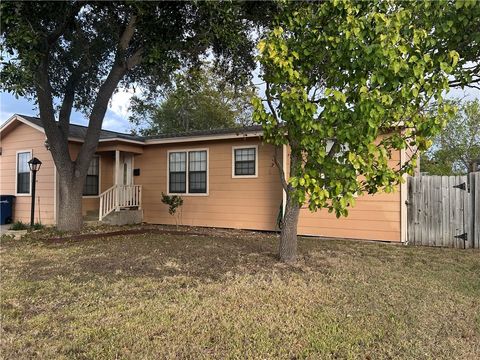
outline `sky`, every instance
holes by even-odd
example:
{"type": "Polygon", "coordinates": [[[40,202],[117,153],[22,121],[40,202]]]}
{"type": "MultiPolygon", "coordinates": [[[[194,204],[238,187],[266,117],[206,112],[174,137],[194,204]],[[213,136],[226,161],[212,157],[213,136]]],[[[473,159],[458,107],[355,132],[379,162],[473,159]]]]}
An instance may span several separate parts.
{"type": "MultiPolygon", "coordinates": [[[[128,111],[130,99],[133,95],[133,91],[120,91],[113,95],[110,101],[108,110],[104,119],[103,126],[104,129],[129,133],[132,127],[128,120],[129,115],[129,111],[128,111]]],[[[38,109],[34,102],[24,98],[18,98],[6,92],[0,92],[0,124],[2,124],[10,118],[14,113],[32,116],[38,116],[38,109]]],[[[88,121],[82,113],[73,111],[71,117],[71,123],[83,125],[88,125],[88,121]]]]}
{"type": "MultiPolygon", "coordinates": [[[[103,123],[103,128],[109,130],[129,133],[132,127],[128,120],[129,114],[129,105],[130,99],[133,95],[133,91],[118,91],[110,101],[108,110],[103,123]]],[[[33,116],[38,116],[38,110],[35,103],[24,98],[18,98],[8,93],[0,92],[0,124],[2,124],[10,118],[15,113],[33,116]]],[[[452,98],[463,98],[471,100],[476,99],[480,99],[480,90],[471,88],[465,90],[459,89],[455,89],[451,90],[447,97],[452,98]]],[[[86,125],[88,124],[84,115],[77,112],[73,112],[71,118],[71,122],[75,124],[86,125]]]]}

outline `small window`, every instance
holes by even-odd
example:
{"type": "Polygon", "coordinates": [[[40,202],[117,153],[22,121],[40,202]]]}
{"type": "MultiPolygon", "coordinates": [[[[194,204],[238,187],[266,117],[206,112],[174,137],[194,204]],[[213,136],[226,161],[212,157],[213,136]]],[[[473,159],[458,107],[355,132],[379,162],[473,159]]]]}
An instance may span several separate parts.
{"type": "Polygon", "coordinates": [[[94,156],[91,161],[88,169],[86,179],[84,184],[83,195],[86,196],[95,196],[99,195],[99,156],[94,156]]]}
{"type": "Polygon", "coordinates": [[[170,152],[168,157],[169,163],[168,167],[169,171],[168,178],[169,176],[168,192],[174,194],[207,194],[207,150],[196,150],[194,151],[170,152]]]}
{"type": "Polygon", "coordinates": [[[18,152],[17,155],[17,194],[30,194],[30,170],[28,162],[32,158],[31,152],[18,152]]]}
{"type": "Polygon", "coordinates": [[[249,147],[247,148],[234,148],[234,154],[233,152],[234,162],[234,166],[233,177],[257,177],[257,147],[249,147]]]}

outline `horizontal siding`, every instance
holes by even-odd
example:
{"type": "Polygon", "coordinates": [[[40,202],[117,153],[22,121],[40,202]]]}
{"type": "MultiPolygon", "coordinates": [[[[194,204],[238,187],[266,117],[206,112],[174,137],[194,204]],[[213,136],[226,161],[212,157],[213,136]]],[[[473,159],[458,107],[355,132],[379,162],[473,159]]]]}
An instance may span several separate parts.
{"type": "MultiPolygon", "coordinates": [[[[298,233],[302,235],[310,235],[340,238],[345,238],[390,241],[401,241],[401,221],[400,200],[401,198],[400,189],[392,193],[378,193],[374,195],[364,195],[357,198],[355,206],[348,209],[349,215],[345,217],[336,218],[335,213],[330,213],[325,209],[318,210],[317,212],[311,212],[306,208],[302,208],[300,213],[298,227],[298,233]]],[[[397,168],[400,160],[400,152],[397,151],[392,154],[392,158],[388,163],[393,168],[397,168]]]]}
{"type": "MultiPolygon", "coordinates": [[[[184,196],[184,205],[180,211],[180,223],[185,225],[262,230],[277,230],[276,221],[282,198],[282,190],[279,180],[278,169],[273,165],[274,147],[262,144],[258,138],[245,140],[230,140],[183,144],[153,145],[144,147],[143,152],[134,157],[134,168],[140,169],[140,176],[134,176],[134,183],[142,185],[142,193],[144,220],[149,223],[175,224],[174,218],[168,214],[168,207],[161,202],[161,192],[167,192],[167,150],[209,149],[208,180],[209,192],[207,196],[184,196]],[[232,146],[258,145],[259,151],[258,178],[237,179],[232,178],[232,146]]],[[[366,195],[357,198],[356,206],[349,209],[349,217],[338,219],[324,209],[313,213],[302,207],[299,220],[298,233],[304,235],[377,240],[399,241],[401,220],[400,209],[401,195],[398,191],[391,194],[366,195]]],[[[39,158],[43,163],[37,179],[36,220],[48,225],[54,222],[54,165],[50,153],[43,147],[45,135],[24,124],[20,124],[1,139],[2,153],[0,157],[0,194],[15,194],[15,180],[16,150],[33,149],[33,155],[39,158]]],[[[100,192],[105,191],[113,185],[115,160],[113,151],[100,151],[101,161],[100,192]]],[[[29,221],[31,196],[21,196],[16,198],[15,219],[29,221]]],[[[99,201],[98,197],[82,199],[84,215],[91,210],[98,210],[99,201]]],[[[391,167],[399,166],[400,153],[395,152],[390,162],[391,167]]],[[[79,150],[79,144],[70,144],[71,154],[74,159],[79,150]]]]}
{"type": "Polygon", "coordinates": [[[175,224],[174,218],[168,214],[168,207],[161,202],[161,192],[167,192],[167,151],[176,150],[208,148],[209,152],[208,177],[209,192],[207,196],[183,196],[184,204],[180,211],[180,222],[185,225],[266,230],[275,230],[277,216],[282,199],[282,191],[278,178],[278,170],[273,165],[274,146],[262,145],[259,139],[248,140],[220,141],[180,145],[176,144],[166,145],[153,145],[144,148],[144,153],[135,157],[135,168],[140,168],[142,174],[134,178],[135,184],[142,184],[143,194],[142,198],[144,214],[144,221],[151,223],[175,224]],[[232,178],[232,146],[240,146],[257,145],[259,150],[258,178],[250,178],[238,179],[232,178]]]}
{"type": "MultiPolygon", "coordinates": [[[[45,135],[37,130],[25,124],[19,124],[1,137],[2,156],[0,154],[0,194],[5,195],[15,195],[16,169],[16,152],[23,150],[32,150],[32,156],[36,157],[42,161],[42,165],[37,175],[35,209],[35,221],[50,225],[55,223],[54,206],[54,173],[55,169],[53,159],[50,152],[44,147],[45,135]]],[[[20,195],[16,197],[14,212],[14,221],[30,222],[31,196],[20,195]]]]}

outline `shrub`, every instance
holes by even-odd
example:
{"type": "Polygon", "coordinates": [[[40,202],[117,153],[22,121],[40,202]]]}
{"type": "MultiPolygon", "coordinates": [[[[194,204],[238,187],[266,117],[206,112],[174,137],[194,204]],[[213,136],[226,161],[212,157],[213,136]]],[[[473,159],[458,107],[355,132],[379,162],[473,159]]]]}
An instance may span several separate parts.
{"type": "Polygon", "coordinates": [[[24,230],[28,229],[28,226],[22,222],[21,221],[17,221],[13,223],[10,228],[12,230],[24,230]]]}
{"type": "Polygon", "coordinates": [[[178,215],[176,215],[177,209],[181,207],[183,204],[183,199],[181,196],[175,195],[167,195],[162,192],[162,199],[161,201],[169,206],[169,214],[173,216],[174,216],[177,230],[178,230],[178,215]]]}
{"type": "Polygon", "coordinates": [[[40,230],[45,228],[45,226],[39,222],[38,222],[34,224],[33,227],[34,230],[40,230]]]}

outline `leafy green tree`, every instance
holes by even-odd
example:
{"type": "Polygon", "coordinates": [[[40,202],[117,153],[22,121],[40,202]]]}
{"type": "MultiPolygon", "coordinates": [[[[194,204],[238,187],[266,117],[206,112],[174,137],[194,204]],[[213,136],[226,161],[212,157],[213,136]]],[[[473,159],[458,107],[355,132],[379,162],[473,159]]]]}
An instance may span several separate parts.
{"type": "Polygon", "coordinates": [[[134,98],[131,105],[132,114],[130,120],[142,135],[149,135],[224,128],[231,128],[237,126],[250,124],[252,113],[251,99],[254,93],[247,87],[234,86],[229,83],[212,68],[196,67],[176,75],[174,87],[166,91],[159,104],[157,98],[151,99],[134,98]]]}
{"type": "Polygon", "coordinates": [[[379,191],[391,192],[402,179],[402,174],[412,172],[415,166],[416,157],[394,169],[387,164],[394,151],[408,148],[424,151],[431,145],[430,139],[439,132],[452,109],[447,102],[439,107],[435,117],[426,116],[425,111],[427,105],[434,100],[441,103],[443,92],[449,89],[449,81],[464,83],[472,80],[463,68],[474,54],[478,55],[479,41],[480,2],[426,1],[422,2],[372,1],[346,1],[305,3],[279,17],[277,25],[259,43],[262,77],[266,83],[265,99],[254,98],[254,120],[263,125],[265,141],[275,145],[286,145],[290,148],[289,169],[283,169],[280,161],[276,160],[287,196],[279,249],[280,259],[286,262],[295,261],[297,246],[297,224],[301,206],[306,203],[311,211],[325,208],[339,216],[348,216],[348,207],[354,205],[356,196],[365,193],[373,194],[379,191]],[[457,40],[464,51],[460,54],[455,46],[457,40]]]}
{"type": "Polygon", "coordinates": [[[104,2],[71,1],[53,2],[45,1],[27,2],[4,1],[0,3],[0,49],[3,56],[0,71],[2,90],[32,98],[36,101],[59,177],[59,210],[58,227],[63,230],[77,230],[82,226],[81,195],[89,163],[97,147],[103,120],[112,94],[120,87],[138,86],[149,91],[157,91],[164,85],[169,83],[175,71],[197,64],[201,55],[212,54],[217,67],[225,69],[229,82],[243,83],[250,78],[255,64],[252,51],[254,46],[252,28],[267,25],[276,8],[275,3],[237,2],[208,2],[126,1],[104,2]],[[73,108],[83,111],[89,122],[87,133],[77,158],[70,158],[68,144],[70,115],[73,108]]]}
{"type": "Polygon", "coordinates": [[[477,98],[476,100],[462,102],[458,101],[454,102],[459,105],[459,110],[452,118],[448,120],[447,124],[440,134],[435,137],[431,148],[422,157],[420,163],[421,171],[434,175],[456,175],[476,171],[479,164],[480,166],[480,102],[477,98]]]}

